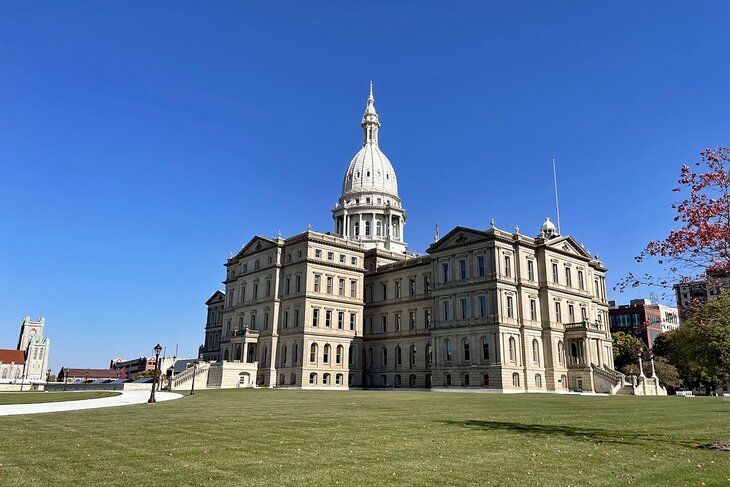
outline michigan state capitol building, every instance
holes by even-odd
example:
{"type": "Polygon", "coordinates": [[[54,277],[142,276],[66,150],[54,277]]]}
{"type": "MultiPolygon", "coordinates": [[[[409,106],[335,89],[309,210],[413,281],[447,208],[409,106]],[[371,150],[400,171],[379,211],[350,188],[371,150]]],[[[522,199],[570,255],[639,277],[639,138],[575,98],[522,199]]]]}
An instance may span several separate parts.
{"type": "MultiPolygon", "coordinates": [[[[206,375],[208,387],[238,387],[253,386],[330,389],[365,388],[450,388],[502,392],[577,392],[633,393],[636,386],[613,369],[612,343],[609,331],[604,264],[569,236],[560,235],[549,218],[531,235],[497,229],[493,222],[488,229],[457,227],[432,243],[424,255],[408,254],[404,231],[407,213],[399,195],[395,168],[379,146],[380,127],[371,87],[362,121],[363,145],[345,169],[340,197],[332,212],[334,231],[322,233],[311,230],[288,238],[255,236],[237,253],[226,260],[225,289],[214,293],[206,303],[208,310],[204,344],[198,357],[203,360],[195,373],[206,375]]],[[[181,375],[174,385],[181,387],[193,372],[181,375]]]]}

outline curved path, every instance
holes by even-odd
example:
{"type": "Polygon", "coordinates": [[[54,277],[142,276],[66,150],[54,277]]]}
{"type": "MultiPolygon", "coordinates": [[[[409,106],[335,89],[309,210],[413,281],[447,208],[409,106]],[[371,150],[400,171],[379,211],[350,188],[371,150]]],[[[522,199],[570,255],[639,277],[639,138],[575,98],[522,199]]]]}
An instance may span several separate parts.
{"type": "MultiPolygon", "coordinates": [[[[26,404],[0,405],[0,416],[57,412],[90,409],[121,406],[146,403],[150,395],[150,391],[122,391],[121,394],[103,398],[42,403],[26,404]]],[[[181,394],[166,392],[156,392],[156,400],[159,402],[181,398],[181,394]]]]}

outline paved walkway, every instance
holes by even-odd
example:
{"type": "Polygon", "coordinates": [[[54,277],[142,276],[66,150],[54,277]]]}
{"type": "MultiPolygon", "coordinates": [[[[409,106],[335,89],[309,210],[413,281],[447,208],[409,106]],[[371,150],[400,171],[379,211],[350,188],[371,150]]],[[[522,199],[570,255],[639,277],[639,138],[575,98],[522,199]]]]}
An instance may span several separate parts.
{"type": "MultiPolygon", "coordinates": [[[[68,401],[28,404],[0,405],[0,416],[11,415],[30,414],[69,411],[121,406],[146,403],[150,395],[150,391],[123,391],[121,394],[110,397],[91,399],[68,401]]],[[[166,401],[181,398],[181,394],[166,392],[156,392],[155,396],[158,402],[166,401]]]]}

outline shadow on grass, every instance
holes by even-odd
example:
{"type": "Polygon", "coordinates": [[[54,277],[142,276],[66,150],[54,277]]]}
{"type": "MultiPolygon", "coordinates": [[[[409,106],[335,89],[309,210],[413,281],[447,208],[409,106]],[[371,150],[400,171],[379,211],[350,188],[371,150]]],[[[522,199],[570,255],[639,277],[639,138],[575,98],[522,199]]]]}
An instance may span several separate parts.
{"type": "Polygon", "coordinates": [[[624,444],[645,444],[651,442],[657,442],[679,444],[686,446],[683,442],[666,436],[632,431],[566,426],[560,425],[530,424],[510,422],[468,420],[466,421],[440,421],[441,424],[457,426],[475,430],[488,431],[503,431],[532,436],[544,436],[548,437],[557,436],[597,442],[624,444]]]}

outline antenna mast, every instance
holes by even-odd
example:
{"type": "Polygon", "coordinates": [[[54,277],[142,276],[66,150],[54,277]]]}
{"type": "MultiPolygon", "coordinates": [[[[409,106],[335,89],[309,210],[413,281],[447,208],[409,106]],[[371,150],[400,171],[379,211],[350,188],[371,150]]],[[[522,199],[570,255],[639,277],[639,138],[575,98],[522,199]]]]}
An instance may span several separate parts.
{"type": "Polygon", "coordinates": [[[561,235],[560,215],[559,210],[558,190],[557,183],[556,170],[556,166],[555,157],[552,158],[553,169],[554,183],[555,201],[555,205],[557,220],[558,234],[561,235]]]}

